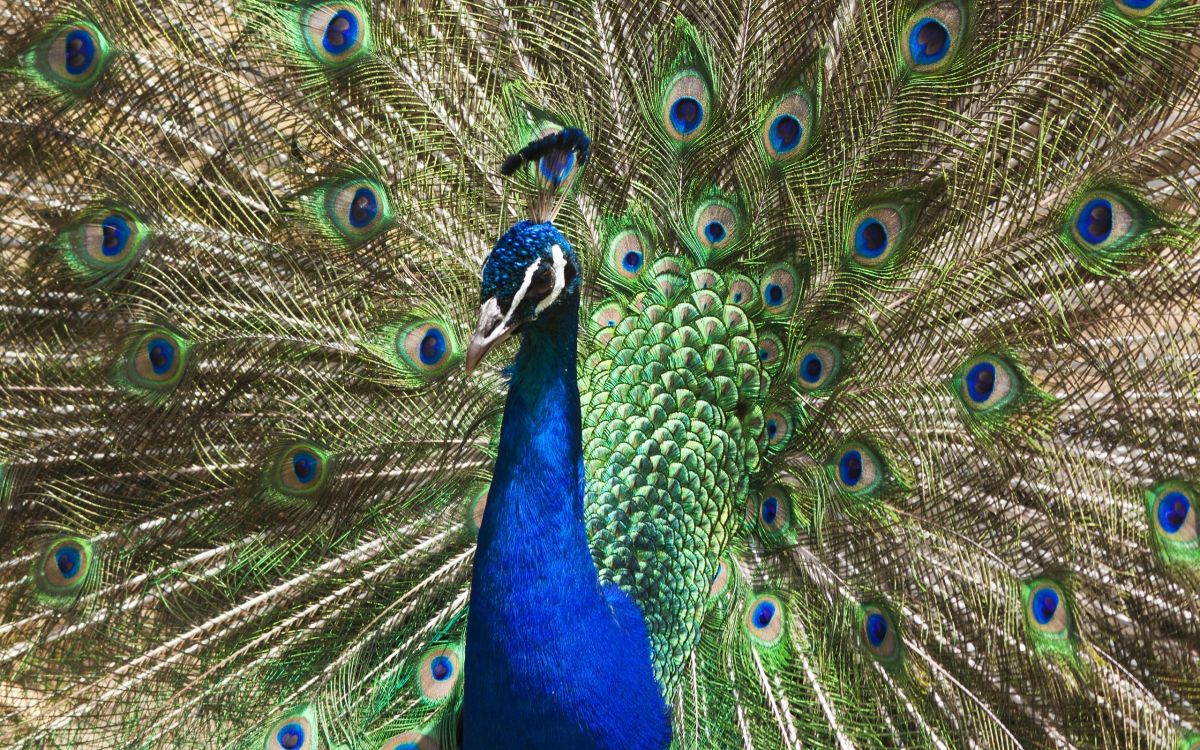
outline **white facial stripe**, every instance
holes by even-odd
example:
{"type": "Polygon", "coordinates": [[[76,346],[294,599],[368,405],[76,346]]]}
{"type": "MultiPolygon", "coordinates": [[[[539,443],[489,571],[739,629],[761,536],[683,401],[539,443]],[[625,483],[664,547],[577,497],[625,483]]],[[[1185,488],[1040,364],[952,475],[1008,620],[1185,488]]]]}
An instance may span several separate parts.
{"type": "Polygon", "coordinates": [[[535,314],[539,314],[545,309],[554,303],[565,287],[565,271],[566,261],[561,246],[556,244],[551,247],[552,252],[554,273],[555,277],[554,286],[549,295],[542,300],[535,308],[535,314]]]}
{"type": "Polygon", "coordinates": [[[540,261],[530,264],[526,269],[525,274],[521,285],[515,294],[504,317],[504,324],[507,324],[513,312],[519,307],[531,284],[534,275],[540,266],[540,261]]]}
{"type": "MultiPolygon", "coordinates": [[[[515,310],[519,307],[531,284],[534,275],[541,265],[539,261],[528,265],[521,285],[515,294],[506,312],[502,316],[499,304],[495,298],[487,299],[480,311],[479,323],[473,339],[486,346],[507,335],[510,320],[515,310]]],[[[566,261],[560,245],[554,244],[552,248],[555,283],[549,295],[536,306],[534,315],[539,314],[552,304],[565,288],[565,273],[566,261]]]]}

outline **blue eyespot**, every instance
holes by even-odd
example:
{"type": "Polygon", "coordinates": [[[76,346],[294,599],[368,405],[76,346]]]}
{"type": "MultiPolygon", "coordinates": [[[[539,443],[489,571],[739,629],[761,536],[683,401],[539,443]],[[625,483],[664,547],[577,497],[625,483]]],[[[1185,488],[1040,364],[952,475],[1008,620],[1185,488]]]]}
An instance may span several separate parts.
{"type": "Polygon", "coordinates": [[[1074,651],[1073,639],[1074,631],[1070,600],[1060,584],[1049,578],[1039,578],[1023,584],[1022,591],[1024,615],[1029,634],[1036,644],[1065,655],[1074,651]]]}
{"type": "Polygon", "coordinates": [[[798,298],[798,291],[800,287],[800,280],[798,274],[790,265],[781,263],[768,267],[759,281],[759,287],[761,298],[767,312],[774,315],[785,316],[791,312],[798,298]]]}
{"type": "Polygon", "coordinates": [[[1075,226],[1078,234],[1085,242],[1095,245],[1103,243],[1111,236],[1113,228],[1113,205],[1107,198],[1097,197],[1086,202],[1076,217],[1075,226]]]}
{"type": "Polygon", "coordinates": [[[792,512],[792,494],[788,486],[781,484],[773,484],[762,489],[751,501],[750,509],[757,512],[757,519],[760,523],[758,530],[767,541],[776,541],[782,538],[787,538],[791,527],[790,519],[792,512]]]}
{"type": "Polygon", "coordinates": [[[296,480],[302,485],[307,485],[312,483],[316,479],[319,467],[319,460],[313,453],[301,450],[296,452],[292,459],[292,467],[296,480]]]}
{"type": "Polygon", "coordinates": [[[269,478],[275,491],[289,498],[311,498],[321,492],[326,483],[329,473],[330,454],[323,448],[308,442],[298,442],[288,446],[280,453],[272,464],[273,470],[269,478]]]}
{"type": "Polygon", "coordinates": [[[758,356],[761,363],[768,368],[772,367],[777,364],[780,360],[784,350],[782,339],[776,334],[767,332],[760,335],[758,346],[758,356]]]}
{"type": "Polygon", "coordinates": [[[370,180],[359,178],[324,188],[324,219],[329,222],[337,233],[337,237],[351,243],[364,241],[384,230],[391,222],[392,210],[386,194],[380,185],[370,180]]]}
{"type": "Polygon", "coordinates": [[[101,222],[102,240],[101,251],[104,256],[111,257],[116,256],[124,251],[133,231],[129,223],[122,217],[112,213],[101,222]]]}
{"type": "Polygon", "coordinates": [[[841,353],[837,348],[819,341],[804,345],[800,352],[799,362],[796,369],[796,383],[803,391],[816,391],[829,385],[840,370],[842,362],[841,353]]]}
{"type": "Polygon", "coordinates": [[[87,539],[80,537],[62,537],[49,543],[41,552],[34,563],[33,578],[42,602],[53,607],[68,606],[73,602],[88,580],[88,572],[94,558],[93,547],[87,539]]]}
{"type": "Polygon", "coordinates": [[[336,11],[326,26],[322,39],[322,45],[326,52],[336,56],[342,55],[357,44],[359,39],[359,21],[355,14],[346,9],[336,11]]]}
{"type": "Polygon", "coordinates": [[[94,84],[106,68],[110,52],[107,41],[97,26],[85,21],[79,21],[59,28],[38,43],[26,59],[43,77],[43,81],[57,87],[82,92],[94,84]]]}
{"type": "Polygon", "coordinates": [[[981,403],[986,402],[993,393],[996,382],[996,368],[994,364],[987,361],[976,363],[968,372],[966,378],[968,394],[971,400],[981,403]]]}
{"type": "Polygon", "coordinates": [[[824,365],[821,359],[816,353],[810,352],[802,359],[799,371],[800,377],[810,384],[815,384],[820,381],[824,370],[824,365]]]}
{"type": "Polygon", "coordinates": [[[901,643],[897,629],[894,625],[890,615],[879,606],[871,604],[863,605],[860,623],[860,633],[861,643],[872,656],[886,664],[897,660],[901,652],[901,643]]]}
{"type": "Polygon", "coordinates": [[[420,343],[418,356],[422,364],[429,366],[437,365],[442,359],[446,351],[447,346],[445,336],[440,329],[431,327],[427,330],[420,343]]]}
{"type": "Polygon", "coordinates": [[[303,728],[299,723],[293,722],[289,722],[280,728],[276,735],[276,740],[279,746],[285,750],[299,750],[304,747],[305,737],[305,733],[303,728]]]}
{"type": "Polygon", "coordinates": [[[54,558],[57,568],[63,579],[70,580],[79,572],[82,560],[82,553],[78,548],[70,546],[63,546],[55,552],[54,558]]]}
{"type": "Polygon", "coordinates": [[[1059,594],[1053,589],[1049,588],[1040,588],[1032,596],[1031,610],[1034,618],[1039,624],[1044,625],[1050,623],[1058,609],[1060,602],[1059,594]]]}
{"type": "Polygon", "coordinates": [[[769,159],[779,162],[783,162],[793,159],[806,152],[813,121],[814,106],[812,97],[806,89],[795,89],[782,97],[773,109],[763,121],[761,133],[761,144],[769,159]]]}
{"type": "Polygon", "coordinates": [[[1087,268],[1098,270],[1111,268],[1111,263],[1122,258],[1122,251],[1131,241],[1136,240],[1144,225],[1143,214],[1140,204],[1114,191],[1091,191],[1077,199],[1064,227],[1072,242],[1073,247],[1087,268]]]}
{"type": "Polygon", "coordinates": [[[884,468],[882,462],[871,449],[858,442],[853,442],[843,448],[832,468],[834,477],[842,489],[856,496],[867,495],[877,488],[883,480],[884,468]]]}
{"type": "Polygon", "coordinates": [[[843,484],[849,487],[854,487],[861,481],[863,466],[862,455],[860,451],[856,450],[848,450],[841,456],[838,466],[839,475],[843,484]]]}
{"type": "Polygon", "coordinates": [[[668,134],[675,142],[684,143],[695,140],[705,128],[709,95],[708,86],[704,79],[695,71],[685,71],[676,76],[670,83],[663,101],[662,119],[668,134]]]}
{"type": "Polygon", "coordinates": [[[1190,499],[1181,491],[1172,491],[1162,496],[1158,506],[1158,517],[1161,528],[1168,534],[1175,534],[1182,528],[1191,508],[1190,499]]]}
{"type": "Polygon", "coordinates": [[[368,19],[354,2],[321,2],[299,17],[299,24],[303,37],[303,44],[317,61],[331,68],[338,68],[348,65],[366,52],[369,44],[370,30],[368,19]]]}
{"type": "Polygon", "coordinates": [[[749,602],[743,618],[743,622],[753,642],[761,646],[773,646],[780,641],[783,633],[783,622],[785,612],[780,601],[775,596],[761,595],[749,602]]]}
{"type": "Polygon", "coordinates": [[[378,200],[374,191],[367,187],[361,187],[356,190],[350,204],[348,218],[350,225],[357,229],[362,229],[370,225],[378,215],[379,211],[378,200]]]}
{"type": "Polygon", "coordinates": [[[440,703],[446,700],[453,692],[459,680],[461,671],[461,657],[458,645],[434,648],[424,654],[418,667],[419,687],[423,698],[429,702],[440,703]]]}
{"type": "Polygon", "coordinates": [[[960,399],[973,412],[995,411],[1010,404],[1017,396],[1020,391],[1021,380],[1006,360],[990,355],[981,355],[970,360],[959,370],[961,381],[958,391],[960,399]]]}
{"type": "Polygon", "coordinates": [[[912,70],[922,73],[933,73],[949,65],[956,53],[964,28],[964,13],[959,0],[940,0],[919,11],[911,17],[900,40],[901,48],[906,62],[912,70]]]}
{"type": "Polygon", "coordinates": [[[911,57],[916,64],[922,66],[934,65],[944,59],[950,49],[950,32],[942,22],[929,16],[920,20],[913,26],[909,36],[909,48],[911,57]]]}
{"type": "Polygon", "coordinates": [[[873,218],[868,218],[860,222],[855,233],[855,249],[858,254],[868,258],[878,258],[887,247],[888,239],[888,232],[881,222],[873,218]]]}
{"type": "Polygon", "coordinates": [[[803,132],[803,127],[798,119],[790,114],[783,114],[776,117],[772,122],[770,128],[770,134],[771,146],[777,154],[785,154],[791,151],[800,143],[803,132]]]}
{"type": "Polygon", "coordinates": [[[742,621],[751,641],[761,647],[772,647],[779,643],[784,633],[784,617],[786,612],[779,599],[768,595],[760,595],[750,601],[746,608],[742,621]]]}
{"type": "Polygon", "coordinates": [[[151,368],[154,374],[160,376],[167,374],[171,370],[175,360],[176,350],[174,343],[165,337],[150,338],[146,345],[146,354],[151,368]]]}
{"type": "Polygon", "coordinates": [[[776,613],[776,608],[773,602],[769,601],[763,601],[758,604],[754,610],[753,618],[755,626],[761,629],[766,628],[770,625],[774,618],[776,613]]]}
{"type": "Polygon", "coordinates": [[[774,523],[779,513],[779,501],[777,497],[773,496],[769,496],[762,502],[761,512],[762,518],[765,523],[769,525],[774,523]]]}
{"type": "Polygon", "coordinates": [[[439,655],[432,660],[430,664],[430,673],[434,680],[439,681],[444,681],[448,679],[453,675],[454,669],[453,665],[450,659],[443,655],[439,655]]]}
{"type": "Polygon", "coordinates": [[[693,215],[693,225],[695,236],[704,251],[720,251],[732,246],[738,235],[738,217],[732,205],[719,200],[710,200],[699,207],[693,215]]]}
{"type": "Polygon", "coordinates": [[[266,734],[265,750],[309,750],[319,743],[315,713],[310,705],[304,705],[293,710],[275,720],[266,734]],[[309,737],[313,737],[313,743],[308,742],[309,737]]]}
{"type": "Polygon", "coordinates": [[[77,76],[88,70],[95,60],[97,50],[95,41],[90,33],[84,29],[74,29],[66,35],[64,50],[64,62],[66,71],[73,76],[77,76]]]}
{"type": "Polygon", "coordinates": [[[1161,4],[1162,0],[1114,0],[1114,4],[1118,10],[1127,16],[1135,18],[1141,18],[1150,14],[1161,4]]]}
{"type": "Polygon", "coordinates": [[[764,289],[764,301],[768,306],[777,307],[783,303],[785,296],[784,290],[780,284],[776,283],[768,283],[764,289]]]}
{"type": "Polygon", "coordinates": [[[458,345],[451,329],[436,320],[426,319],[399,329],[395,341],[395,350],[399,357],[397,364],[402,365],[404,370],[423,378],[437,376],[446,372],[458,359],[458,345]]]}
{"type": "Polygon", "coordinates": [[[790,441],[794,430],[794,420],[787,410],[781,409],[774,409],[766,413],[765,420],[765,427],[767,440],[765,447],[770,454],[785,448],[790,441]]]}
{"type": "Polygon", "coordinates": [[[852,233],[848,241],[851,258],[858,264],[869,267],[878,267],[887,263],[892,256],[896,255],[901,245],[906,220],[898,208],[890,205],[880,205],[860,213],[856,219],[852,233]]]}
{"type": "Polygon", "coordinates": [[[85,280],[102,285],[118,279],[139,257],[142,245],[149,233],[149,228],[142,224],[133,212],[126,209],[107,208],[93,213],[84,215],[77,224],[63,234],[64,258],[70,268],[85,280]]]}
{"type": "Polygon", "coordinates": [[[187,344],[181,339],[163,329],[158,329],[133,340],[134,344],[127,355],[126,365],[120,377],[129,385],[135,388],[164,394],[175,387],[181,378],[187,353],[187,344]]]}
{"type": "Polygon", "coordinates": [[[1179,563],[1193,566],[1200,562],[1200,515],[1197,511],[1196,492],[1194,485],[1180,480],[1170,480],[1156,486],[1147,493],[1148,522],[1154,535],[1155,545],[1161,557],[1167,562],[1173,564],[1179,563]]]}
{"type": "Polygon", "coordinates": [[[629,273],[635,273],[640,270],[643,264],[643,256],[639,251],[631,250],[625,253],[622,258],[622,267],[629,273]]]}
{"type": "Polygon", "coordinates": [[[867,616],[866,620],[865,629],[868,641],[874,648],[879,648],[884,642],[888,634],[889,628],[886,618],[882,614],[875,612],[867,616]]]}
{"type": "Polygon", "coordinates": [[[630,229],[625,229],[616,234],[609,243],[605,269],[619,282],[636,280],[643,270],[647,262],[647,255],[646,244],[638,231],[630,229]]]}
{"type": "Polygon", "coordinates": [[[700,126],[704,114],[703,105],[695,98],[688,96],[678,98],[671,106],[670,115],[672,124],[677,132],[683,135],[690,134],[700,126]]]}

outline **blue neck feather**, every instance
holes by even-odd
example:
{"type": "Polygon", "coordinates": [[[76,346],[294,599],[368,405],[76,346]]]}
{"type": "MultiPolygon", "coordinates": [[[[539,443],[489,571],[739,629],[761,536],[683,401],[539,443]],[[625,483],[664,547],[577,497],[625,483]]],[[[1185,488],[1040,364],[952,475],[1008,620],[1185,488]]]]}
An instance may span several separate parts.
{"type": "Polygon", "coordinates": [[[505,408],[498,454],[475,557],[466,647],[463,741],[464,750],[494,750],[542,748],[660,750],[670,742],[669,717],[652,672],[649,643],[641,612],[628,596],[615,587],[599,585],[584,526],[581,416],[576,371],[578,295],[570,295],[525,328],[505,408]]]}

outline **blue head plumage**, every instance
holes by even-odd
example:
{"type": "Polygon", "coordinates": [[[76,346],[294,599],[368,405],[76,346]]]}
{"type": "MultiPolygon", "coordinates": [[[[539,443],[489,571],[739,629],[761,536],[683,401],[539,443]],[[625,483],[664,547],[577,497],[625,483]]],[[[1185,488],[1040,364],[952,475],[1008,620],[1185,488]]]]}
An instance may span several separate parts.
{"type": "Polygon", "coordinates": [[[481,288],[479,322],[468,349],[467,360],[468,371],[473,369],[488,352],[521,328],[542,316],[577,300],[580,287],[580,263],[570,243],[551,222],[536,223],[526,220],[516,224],[500,238],[484,263],[481,288]]]}

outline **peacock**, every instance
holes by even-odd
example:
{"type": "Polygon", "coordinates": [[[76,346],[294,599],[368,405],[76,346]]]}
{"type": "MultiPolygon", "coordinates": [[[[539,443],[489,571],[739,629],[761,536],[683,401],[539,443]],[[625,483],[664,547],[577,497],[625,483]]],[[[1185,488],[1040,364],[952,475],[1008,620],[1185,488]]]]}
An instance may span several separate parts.
{"type": "Polygon", "coordinates": [[[16,748],[249,748],[268,750],[951,748],[1200,749],[1200,7],[1188,0],[411,0],[9,0],[0,7],[0,745],[16,748]]]}

